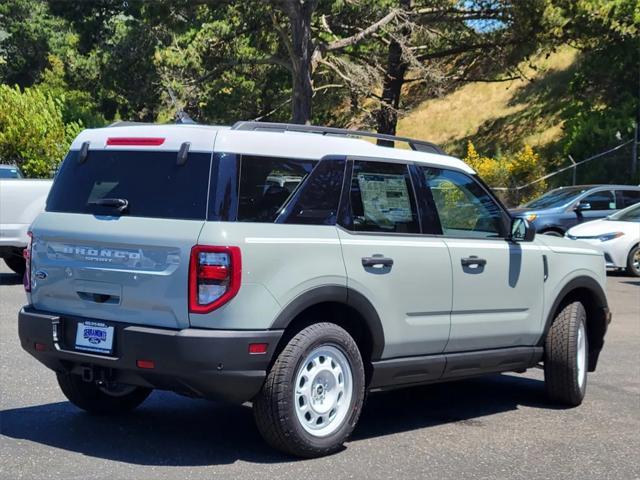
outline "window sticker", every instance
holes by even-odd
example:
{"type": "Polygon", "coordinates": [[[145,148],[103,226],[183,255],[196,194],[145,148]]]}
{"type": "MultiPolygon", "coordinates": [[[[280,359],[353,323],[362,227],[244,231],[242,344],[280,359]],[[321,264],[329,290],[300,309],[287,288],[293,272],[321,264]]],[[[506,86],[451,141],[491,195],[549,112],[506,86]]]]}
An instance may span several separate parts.
{"type": "Polygon", "coordinates": [[[381,216],[394,223],[412,222],[413,220],[409,194],[404,175],[384,174],[375,174],[359,173],[357,177],[361,195],[365,216],[374,221],[378,221],[379,217],[381,216]]]}

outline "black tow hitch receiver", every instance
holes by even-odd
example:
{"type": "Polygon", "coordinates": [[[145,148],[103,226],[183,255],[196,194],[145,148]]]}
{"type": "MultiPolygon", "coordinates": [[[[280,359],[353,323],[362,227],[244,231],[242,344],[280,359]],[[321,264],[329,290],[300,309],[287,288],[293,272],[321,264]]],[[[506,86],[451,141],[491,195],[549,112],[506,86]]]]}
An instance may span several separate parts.
{"type": "Polygon", "coordinates": [[[81,365],[80,368],[82,380],[89,383],[97,383],[101,385],[107,385],[112,383],[114,375],[112,369],[104,368],[91,365],[81,365]]]}

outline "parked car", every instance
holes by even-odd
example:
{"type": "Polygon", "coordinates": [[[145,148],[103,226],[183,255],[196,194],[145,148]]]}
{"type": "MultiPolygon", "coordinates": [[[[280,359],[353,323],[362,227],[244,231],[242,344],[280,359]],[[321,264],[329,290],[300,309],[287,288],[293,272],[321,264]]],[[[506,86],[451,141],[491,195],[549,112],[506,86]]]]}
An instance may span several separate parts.
{"type": "Polygon", "coordinates": [[[22,178],[24,177],[21,171],[18,166],[12,165],[0,164],[0,179],[4,179],[6,178],[11,179],[22,178]]]}
{"type": "Polygon", "coordinates": [[[613,268],[626,269],[629,274],[640,277],[640,202],[602,219],[584,223],[570,229],[566,235],[568,239],[579,240],[598,246],[603,249],[606,263],[608,267],[613,268]]]}
{"type": "Polygon", "coordinates": [[[338,451],[358,421],[366,392],[526,369],[544,364],[546,390],[552,402],[575,407],[585,398],[588,371],[595,370],[610,317],[605,290],[606,275],[601,250],[562,238],[539,237],[523,218],[514,219],[468,165],[426,142],[406,139],[413,150],[376,146],[353,135],[402,140],[395,137],[313,126],[241,122],[230,128],[185,125],[127,126],[83,131],[75,140],[58,173],[44,212],[33,223],[26,285],[28,304],[19,313],[19,336],[24,349],[56,373],[61,390],[74,405],[93,413],[110,414],[131,410],[140,405],[154,388],[240,403],[251,401],[258,429],[270,445],[296,456],[315,457],[338,451]],[[290,195],[284,182],[265,183],[280,171],[302,180],[290,195]]]}
{"type": "Polygon", "coordinates": [[[583,185],[557,188],[526,204],[519,208],[510,210],[512,215],[525,218],[535,227],[538,233],[561,237],[565,234],[567,230],[577,224],[605,217],[621,209],[640,202],[640,186],[610,185],[583,185]]]}
{"type": "Polygon", "coordinates": [[[43,180],[25,179],[18,176],[10,178],[1,176],[7,171],[11,171],[11,168],[0,168],[0,256],[11,270],[21,275],[25,272],[25,261],[23,257],[23,252],[28,243],[28,229],[33,221],[44,209],[46,199],[52,184],[52,180],[43,180]]]}

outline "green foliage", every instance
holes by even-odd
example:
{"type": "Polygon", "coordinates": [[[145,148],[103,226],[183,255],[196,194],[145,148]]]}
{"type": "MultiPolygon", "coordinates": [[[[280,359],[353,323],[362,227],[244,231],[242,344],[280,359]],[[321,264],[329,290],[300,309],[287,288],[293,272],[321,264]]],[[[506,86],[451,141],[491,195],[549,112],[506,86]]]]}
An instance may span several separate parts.
{"type": "MultiPolygon", "coordinates": [[[[576,73],[569,86],[572,101],[566,111],[564,151],[579,160],[598,153],[633,137],[635,122],[640,121],[640,87],[638,83],[640,59],[640,3],[636,0],[580,0],[558,2],[563,15],[567,18],[566,35],[582,47],[583,53],[576,73]]],[[[613,158],[607,164],[599,162],[581,171],[581,182],[598,182],[607,177],[610,181],[640,181],[640,177],[635,179],[628,179],[630,160],[630,155],[625,160],[613,158]]]]}
{"type": "MultiPolygon", "coordinates": [[[[578,161],[630,138],[639,107],[638,70],[640,63],[640,3],[636,0],[411,0],[318,0],[312,22],[313,42],[322,60],[313,66],[313,123],[340,125],[371,125],[381,102],[381,93],[391,40],[398,39],[406,43],[402,59],[409,65],[398,113],[420,101],[454,89],[461,81],[492,80],[519,73],[522,59],[569,42],[582,50],[576,67],[555,83],[563,88],[546,90],[543,82],[523,90],[523,96],[538,96],[540,101],[521,112],[525,127],[548,115],[547,105],[556,102],[553,125],[563,126],[562,138],[550,149],[539,151],[544,160],[538,160],[535,152],[517,151],[523,141],[510,133],[517,119],[512,116],[478,131],[476,144],[494,157],[477,160],[477,167],[490,183],[501,186],[521,184],[540,173],[542,164],[553,165],[571,155],[578,161]],[[395,8],[407,9],[400,17],[357,42],[337,51],[326,48],[333,42],[359,33],[395,8]]],[[[291,25],[276,1],[250,0],[239,2],[196,2],[189,0],[97,0],[83,3],[60,0],[5,0],[0,3],[0,78],[4,94],[17,104],[14,84],[21,88],[20,98],[41,95],[47,105],[32,132],[60,130],[60,124],[73,131],[74,125],[101,126],[113,120],[170,121],[180,107],[199,122],[227,124],[240,119],[289,120],[292,90],[290,52],[291,25]],[[175,93],[175,106],[169,91],[175,93]]],[[[581,181],[627,181],[628,158],[613,165],[598,161],[581,170],[581,181]]],[[[1,104],[4,123],[18,129],[18,117],[1,104]]],[[[37,162],[22,146],[9,155],[19,161],[37,162]]],[[[47,153],[42,161],[48,165],[61,155],[47,153]]],[[[32,167],[30,175],[42,175],[46,166],[32,167]]],[[[523,195],[533,196],[544,184],[523,195]]]]}
{"type": "Polygon", "coordinates": [[[10,87],[6,85],[0,85],[0,160],[4,163],[16,163],[28,177],[48,177],[65,155],[70,143],[82,128],[81,124],[76,122],[65,124],[63,120],[63,100],[54,98],[36,86],[22,90],[18,87],[10,87]]]}

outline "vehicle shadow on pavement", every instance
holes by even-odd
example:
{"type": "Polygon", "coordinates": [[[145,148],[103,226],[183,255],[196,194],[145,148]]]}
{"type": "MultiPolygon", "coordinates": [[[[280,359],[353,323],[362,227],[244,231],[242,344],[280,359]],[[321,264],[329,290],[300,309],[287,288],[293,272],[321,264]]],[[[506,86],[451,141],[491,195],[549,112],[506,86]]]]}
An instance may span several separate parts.
{"type": "Polygon", "coordinates": [[[7,273],[0,273],[0,285],[18,285],[23,283],[23,281],[22,276],[18,275],[19,274],[7,273]]]}
{"type": "MultiPolygon", "coordinates": [[[[80,411],[67,402],[62,402],[0,411],[0,433],[5,436],[37,443],[94,457],[142,465],[194,466],[232,463],[239,460],[258,463],[286,462],[293,459],[269,448],[262,440],[254,424],[250,408],[185,398],[166,392],[155,392],[136,412],[118,417],[95,417],[80,411]]],[[[516,409],[520,406],[556,408],[545,401],[543,381],[508,375],[495,375],[489,377],[394,391],[369,395],[361,418],[352,438],[353,441],[456,422],[464,426],[482,427],[482,417],[516,409]]]]}
{"type": "Polygon", "coordinates": [[[561,409],[547,401],[543,381],[515,375],[492,375],[467,380],[429,385],[369,395],[358,426],[352,436],[352,441],[436,426],[449,423],[458,423],[463,426],[483,427],[483,417],[504,412],[516,410],[521,406],[548,409],[561,409]]]}

